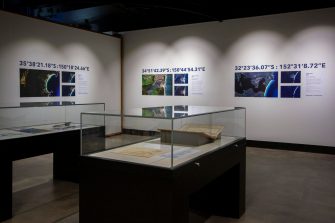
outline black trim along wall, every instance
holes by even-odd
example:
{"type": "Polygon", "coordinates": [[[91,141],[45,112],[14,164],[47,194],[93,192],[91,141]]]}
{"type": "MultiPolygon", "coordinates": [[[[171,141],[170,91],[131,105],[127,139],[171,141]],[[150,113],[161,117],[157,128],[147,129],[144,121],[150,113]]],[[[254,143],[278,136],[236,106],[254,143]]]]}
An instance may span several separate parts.
{"type": "Polygon", "coordinates": [[[247,140],[247,146],[250,147],[257,147],[273,149],[288,150],[294,151],[311,152],[315,153],[334,154],[335,156],[335,147],[325,146],[311,145],[301,144],[285,143],[277,142],[261,141],[251,140],[247,140]]]}

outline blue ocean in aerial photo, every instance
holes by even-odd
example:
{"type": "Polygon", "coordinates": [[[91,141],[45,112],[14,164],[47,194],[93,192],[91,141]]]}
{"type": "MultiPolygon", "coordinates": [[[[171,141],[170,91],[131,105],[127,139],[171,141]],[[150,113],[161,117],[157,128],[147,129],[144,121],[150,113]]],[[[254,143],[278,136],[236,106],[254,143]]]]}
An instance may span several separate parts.
{"type": "Polygon", "coordinates": [[[278,72],[241,72],[243,73],[237,72],[239,73],[235,73],[235,97],[278,97],[278,72]]]}
{"type": "Polygon", "coordinates": [[[301,83],[301,71],[282,71],[281,74],[281,83],[301,83]]]}
{"type": "Polygon", "coordinates": [[[172,90],[173,86],[172,79],[172,74],[166,74],[165,85],[165,95],[170,96],[172,96],[172,90]]]}
{"type": "Polygon", "coordinates": [[[174,83],[177,84],[188,84],[188,74],[175,74],[174,79],[174,83]]]}
{"type": "Polygon", "coordinates": [[[284,98],[300,98],[301,96],[301,87],[299,86],[281,86],[281,97],[284,98]]]}
{"type": "Polygon", "coordinates": [[[75,72],[62,71],[62,83],[75,83],[75,72]]]}
{"type": "Polygon", "coordinates": [[[75,96],[75,86],[73,85],[62,85],[62,96],[75,96]]]}
{"type": "Polygon", "coordinates": [[[188,86],[175,86],[174,89],[175,92],[174,93],[175,96],[188,96],[188,86]]]}

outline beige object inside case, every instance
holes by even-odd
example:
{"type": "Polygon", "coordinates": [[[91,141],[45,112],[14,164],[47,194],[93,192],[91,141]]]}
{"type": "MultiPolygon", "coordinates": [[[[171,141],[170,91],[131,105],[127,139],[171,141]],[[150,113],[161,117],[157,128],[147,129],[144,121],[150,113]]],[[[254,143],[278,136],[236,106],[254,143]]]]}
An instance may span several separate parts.
{"type": "MultiPolygon", "coordinates": [[[[186,124],[179,129],[173,130],[173,143],[175,144],[188,145],[197,146],[212,142],[217,139],[221,138],[221,132],[223,131],[224,127],[223,125],[212,125],[190,124],[186,124]]],[[[171,130],[169,129],[159,129],[161,133],[161,143],[166,143],[170,144],[171,142],[171,130]]]]}

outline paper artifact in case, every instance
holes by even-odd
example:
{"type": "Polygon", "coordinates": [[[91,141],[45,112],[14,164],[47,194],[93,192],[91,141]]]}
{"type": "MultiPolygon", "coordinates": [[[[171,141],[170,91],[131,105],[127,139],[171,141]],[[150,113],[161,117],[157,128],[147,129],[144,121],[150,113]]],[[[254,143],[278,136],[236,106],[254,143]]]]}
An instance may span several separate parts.
{"type": "MultiPolygon", "coordinates": [[[[212,126],[210,125],[190,124],[187,124],[178,129],[174,130],[173,133],[173,143],[176,144],[199,146],[205,144],[210,143],[221,137],[221,133],[224,127],[221,125],[212,126]]],[[[171,129],[159,129],[161,133],[161,143],[166,143],[170,144],[171,142],[171,129]]]]}

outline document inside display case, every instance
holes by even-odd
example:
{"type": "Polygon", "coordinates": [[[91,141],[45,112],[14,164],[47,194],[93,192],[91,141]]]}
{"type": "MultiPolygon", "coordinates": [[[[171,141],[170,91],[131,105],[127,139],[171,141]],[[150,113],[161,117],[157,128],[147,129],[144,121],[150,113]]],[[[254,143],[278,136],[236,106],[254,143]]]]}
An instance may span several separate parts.
{"type": "Polygon", "coordinates": [[[183,106],[183,108],[187,107],[188,115],[184,116],[174,115],[174,107],[179,108],[182,106],[162,106],[150,108],[144,108],[134,109],[127,111],[122,115],[118,113],[107,112],[103,113],[81,113],[82,124],[104,124],[105,128],[114,129],[121,129],[121,132],[106,137],[106,147],[102,148],[92,148],[92,141],[89,134],[82,135],[82,155],[105,159],[117,160],[119,161],[150,165],[169,168],[182,164],[209,152],[226,147],[242,139],[245,139],[245,108],[193,106],[183,106]],[[170,111],[162,115],[157,115],[157,112],[142,112],[142,111],[170,111]],[[118,126],[122,123],[122,127],[118,126]]]}
{"type": "MultiPolygon", "coordinates": [[[[180,128],[173,131],[173,139],[175,144],[188,145],[198,146],[212,142],[221,137],[221,133],[224,127],[222,126],[201,125],[199,124],[186,124],[180,128]]],[[[159,129],[161,134],[161,143],[166,143],[170,144],[171,143],[172,131],[171,129],[159,129]]]]}
{"type": "MultiPolygon", "coordinates": [[[[97,103],[77,104],[65,102],[62,103],[58,102],[39,103],[35,102],[36,103],[25,103],[18,107],[0,107],[0,140],[13,139],[22,137],[26,137],[45,134],[50,134],[58,132],[76,130],[81,130],[80,117],[80,112],[97,111],[103,112],[105,109],[105,103],[97,103]]],[[[84,125],[83,128],[89,128],[91,125],[84,125]]]]}
{"type": "Polygon", "coordinates": [[[171,151],[171,145],[167,144],[162,144],[159,138],[139,143],[137,143],[108,150],[91,154],[88,156],[131,162],[146,164],[163,167],[170,167],[172,157],[174,166],[178,165],[193,159],[201,155],[232,144],[238,140],[238,138],[232,137],[228,137],[224,136],[219,139],[215,140],[214,142],[199,146],[195,146],[173,145],[173,151],[171,151]]]}

